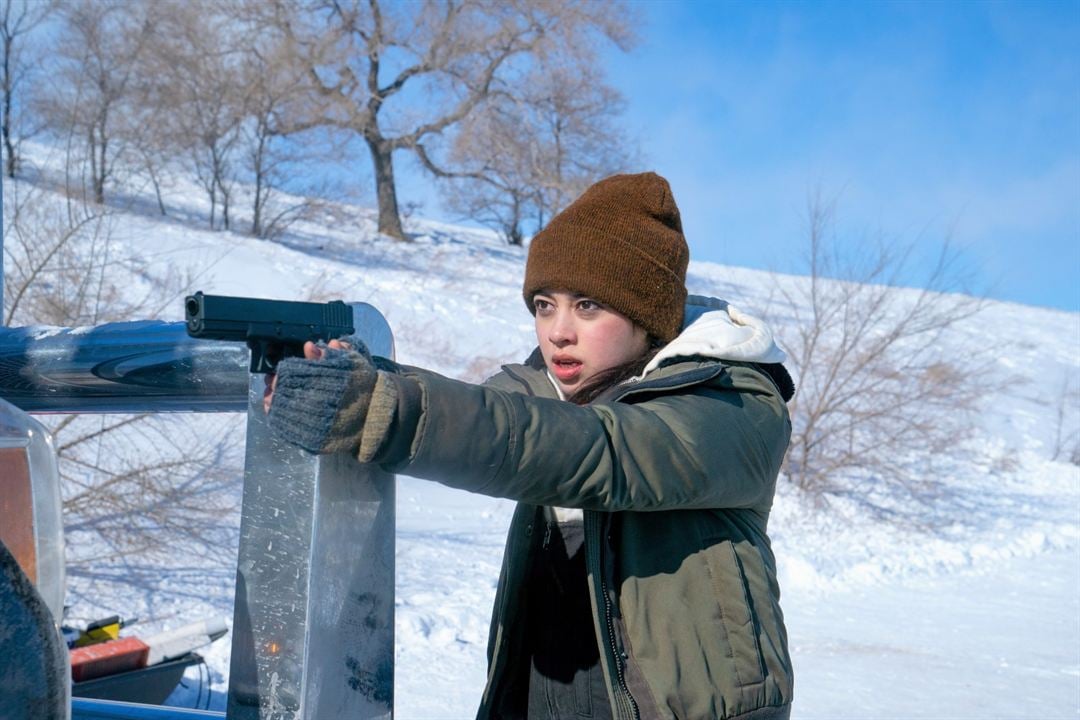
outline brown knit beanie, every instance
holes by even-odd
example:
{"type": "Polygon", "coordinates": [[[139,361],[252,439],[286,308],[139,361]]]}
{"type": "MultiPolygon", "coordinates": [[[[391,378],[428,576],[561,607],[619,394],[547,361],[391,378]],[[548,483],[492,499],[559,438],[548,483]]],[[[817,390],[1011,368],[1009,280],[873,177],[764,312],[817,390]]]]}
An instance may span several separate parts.
{"type": "Polygon", "coordinates": [[[522,295],[531,312],[535,314],[533,295],[542,290],[558,290],[581,293],[615,309],[665,343],[672,340],[681,329],[686,295],[685,281],[689,252],[682,230],[680,215],[667,181],[656,173],[648,173],[611,176],[591,186],[531,240],[522,295]]]}

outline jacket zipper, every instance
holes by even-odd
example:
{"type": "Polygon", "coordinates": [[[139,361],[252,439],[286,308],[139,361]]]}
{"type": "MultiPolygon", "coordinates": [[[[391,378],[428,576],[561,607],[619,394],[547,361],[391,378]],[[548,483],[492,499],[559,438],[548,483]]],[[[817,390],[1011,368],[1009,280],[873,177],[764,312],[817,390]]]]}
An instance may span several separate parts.
{"type": "Polygon", "coordinates": [[[614,710],[617,718],[640,719],[638,708],[626,684],[622,658],[616,645],[614,622],[612,618],[612,609],[600,559],[600,544],[602,540],[598,519],[592,511],[586,511],[585,516],[593,521],[586,523],[595,542],[589,543],[586,537],[586,543],[590,558],[593,562],[601,601],[599,605],[604,614],[606,633],[607,649],[611,651],[611,659],[615,672],[615,691],[614,696],[616,703],[614,710]]]}
{"type": "Polygon", "coordinates": [[[605,614],[608,630],[609,644],[613,653],[618,683],[618,687],[624,695],[617,697],[619,701],[626,700],[631,718],[639,718],[636,702],[630,693],[626,684],[622,657],[619,653],[615,640],[615,634],[614,625],[611,614],[611,607],[604,581],[600,580],[600,587],[605,599],[605,614]]]}

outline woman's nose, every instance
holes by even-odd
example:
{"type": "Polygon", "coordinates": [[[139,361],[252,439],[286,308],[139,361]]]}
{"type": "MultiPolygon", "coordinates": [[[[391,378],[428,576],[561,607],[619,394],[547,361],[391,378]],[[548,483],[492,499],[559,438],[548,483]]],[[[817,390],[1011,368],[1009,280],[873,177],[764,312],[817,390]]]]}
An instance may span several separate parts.
{"type": "Polygon", "coordinates": [[[553,344],[562,346],[574,342],[576,335],[572,317],[568,314],[559,313],[553,321],[549,329],[549,338],[553,344]]]}

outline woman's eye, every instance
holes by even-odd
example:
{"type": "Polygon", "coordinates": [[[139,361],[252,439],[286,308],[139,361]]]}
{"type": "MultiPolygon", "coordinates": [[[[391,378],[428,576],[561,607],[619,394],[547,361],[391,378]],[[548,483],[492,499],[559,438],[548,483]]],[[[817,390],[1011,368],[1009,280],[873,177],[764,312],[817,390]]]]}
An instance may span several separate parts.
{"type": "Polygon", "coordinates": [[[588,299],[582,299],[577,304],[578,309],[584,312],[593,312],[600,309],[601,307],[598,302],[588,299]]]}
{"type": "Polygon", "coordinates": [[[548,311],[550,308],[550,304],[548,301],[539,299],[534,299],[534,306],[535,310],[539,313],[548,311]]]}

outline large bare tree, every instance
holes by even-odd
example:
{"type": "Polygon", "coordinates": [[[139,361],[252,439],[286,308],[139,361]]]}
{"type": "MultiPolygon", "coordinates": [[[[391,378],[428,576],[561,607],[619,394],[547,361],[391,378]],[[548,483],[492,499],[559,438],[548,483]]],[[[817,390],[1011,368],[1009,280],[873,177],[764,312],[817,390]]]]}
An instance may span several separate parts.
{"type": "Polygon", "coordinates": [[[584,0],[430,0],[426,2],[401,3],[373,0],[250,0],[246,10],[263,38],[273,37],[289,53],[295,66],[303,68],[308,102],[294,105],[287,127],[291,131],[327,126],[353,135],[363,141],[371,158],[378,202],[379,231],[396,239],[407,239],[401,223],[395,180],[394,155],[397,151],[416,151],[426,140],[452,130],[491,99],[510,93],[533,66],[551,57],[575,56],[581,49],[594,46],[597,35],[625,47],[629,40],[629,13],[624,3],[584,0]]]}

